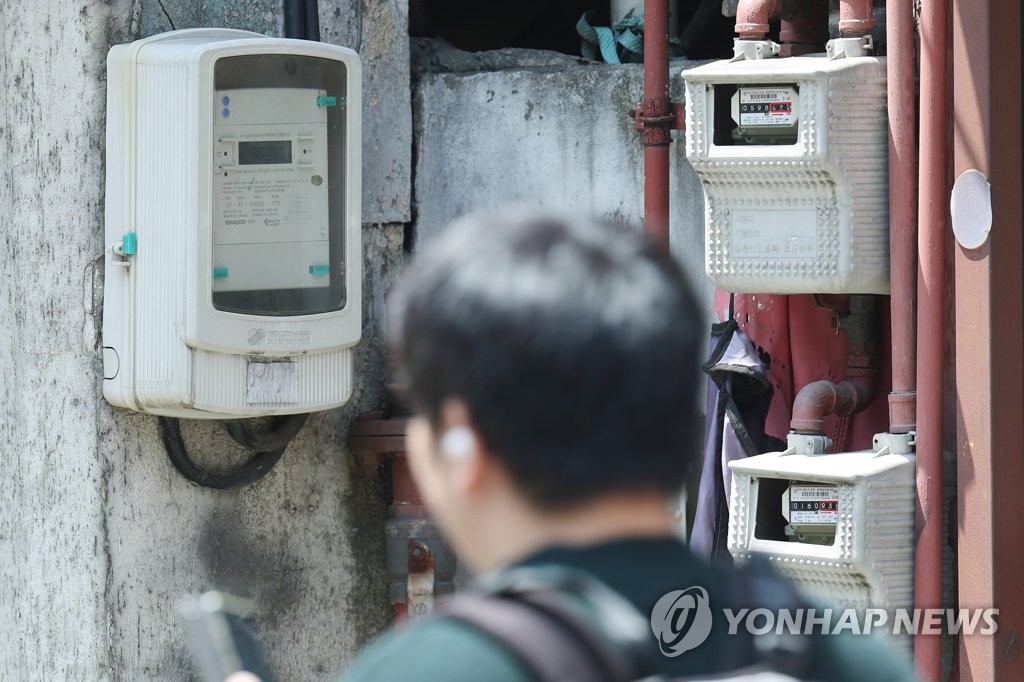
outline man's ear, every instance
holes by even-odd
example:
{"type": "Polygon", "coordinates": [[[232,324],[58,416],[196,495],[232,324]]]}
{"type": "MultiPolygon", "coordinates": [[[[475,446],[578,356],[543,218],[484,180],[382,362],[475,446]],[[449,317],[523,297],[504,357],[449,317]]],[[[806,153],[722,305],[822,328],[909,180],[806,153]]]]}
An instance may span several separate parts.
{"type": "Polygon", "coordinates": [[[440,413],[440,431],[438,445],[440,455],[445,460],[443,466],[448,471],[451,484],[464,494],[478,490],[484,482],[494,462],[484,445],[474,425],[468,408],[462,400],[455,398],[449,398],[442,403],[440,413]]]}

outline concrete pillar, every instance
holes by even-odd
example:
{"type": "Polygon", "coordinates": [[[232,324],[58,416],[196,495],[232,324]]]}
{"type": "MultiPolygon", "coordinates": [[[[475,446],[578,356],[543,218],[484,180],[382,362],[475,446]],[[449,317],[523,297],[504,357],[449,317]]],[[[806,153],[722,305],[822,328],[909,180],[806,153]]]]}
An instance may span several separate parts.
{"type": "MultiPolygon", "coordinates": [[[[158,16],[180,28],[199,25],[251,28],[275,35],[280,25],[277,0],[196,3],[166,0],[82,0],[28,7],[12,2],[0,7],[0,367],[0,610],[0,679],[183,680],[193,672],[177,602],[185,593],[217,587],[256,601],[260,633],[277,679],[321,679],[340,667],[389,617],[383,561],[384,492],[371,465],[348,457],[345,446],[348,424],[356,413],[380,405],[384,372],[382,331],[383,295],[401,267],[403,222],[409,219],[409,106],[405,0],[336,3],[339,13],[323,17],[325,33],[350,34],[381,49],[367,75],[367,106],[378,110],[365,136],[377,153],[368,155],[367,177],[379,179],[364,215],[364,239],[364,334],[356,358],[357,385],[347,408],[313,415],[271,475],[247,489],[226,492],[197,488],[181,478],[167,462],[154,418],[111,408],[101,397],[100,326],[102,299],[105,59],[108,46],[162,30],[158,16]],[[394,29],[385,38],[367,16],[394,29]]],[[[195,457],[212,468],[239,462],[244,456],[217,423],[186,423],[184,432],[195,457]]]]}
{"type": "Polygon", "coordinates": [[[110,635],[106,607],[110,574],[109,539],[104,504],[112,462],[101,449],[98,358],[92,346],[96,337],[83,288],[85,272],[100,250],[103,186],[104,57],[108,42],[127,36],[130,20],[128,1],[108,6],[61,3],[33,13],[6,4],[0,11],[2,32],[0,166],[0,215],[4,245],[0,261],[0,362],[4,367],[0,397],[0,492],[5,503],[0,510],[0,623],[0,677],[109,678],[110,635]]]}

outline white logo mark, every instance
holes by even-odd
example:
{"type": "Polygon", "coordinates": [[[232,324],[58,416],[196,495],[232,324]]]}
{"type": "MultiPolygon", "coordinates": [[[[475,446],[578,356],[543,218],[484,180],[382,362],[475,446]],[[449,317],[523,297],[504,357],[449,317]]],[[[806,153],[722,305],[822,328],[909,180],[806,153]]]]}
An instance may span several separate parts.
{"type": "Polygon", "coordinates": [[[696,586],[670,592],[662,596],[652,609],[651,618],[652,631],[658,640],[660,650],[665,656],[674,657],[695,648],[704,642],[710,634],[713,622],[708,595],[703,587],[696,586]]]}

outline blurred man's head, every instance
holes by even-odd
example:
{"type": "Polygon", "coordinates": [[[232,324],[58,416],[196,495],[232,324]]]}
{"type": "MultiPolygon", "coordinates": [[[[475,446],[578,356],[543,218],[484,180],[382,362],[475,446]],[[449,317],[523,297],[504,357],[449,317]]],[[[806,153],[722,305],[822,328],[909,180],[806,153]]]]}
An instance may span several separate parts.
{"type": "Polygon", "coordinates": [[[429,505],[458,552],[481,568],[506,557],[474,556],[493,524],[515,517],[527,524],[568,517],[608,501],[628,501],[624,509],[638,509],[637,499],[663,505],[681,487],[689,457],[695,446],[693,408],[698,352],[699,315],[682,272],[671,258],[634,231],[594,219],[522,211],[470,216],[457,222],[425,248],[398,286],[392,300],[391,338],[416,417],[409,424],[409,463],[429,505]]]}

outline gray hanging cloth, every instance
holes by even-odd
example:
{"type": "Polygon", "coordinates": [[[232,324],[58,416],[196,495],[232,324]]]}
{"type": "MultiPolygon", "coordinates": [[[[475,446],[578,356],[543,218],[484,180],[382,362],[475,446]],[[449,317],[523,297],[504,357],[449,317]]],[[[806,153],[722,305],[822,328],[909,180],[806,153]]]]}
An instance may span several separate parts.
{"type": "Polygon", "coordinates": [[[762,453],[783,450],[784,443],[764,433],[765,418],[772,397],[772,388],[768,376],[769,358],[762,358],[732,317],[730,305],[730,318],[725,322],[714,324],[711,330],[710,357],[703,367],[710,380],[708,384],[704,455],[694,523],[690,538],[690,549],[700,557],[732,563],[727,546],[731,473],[728,467],[729,462],[762,453]]]}

